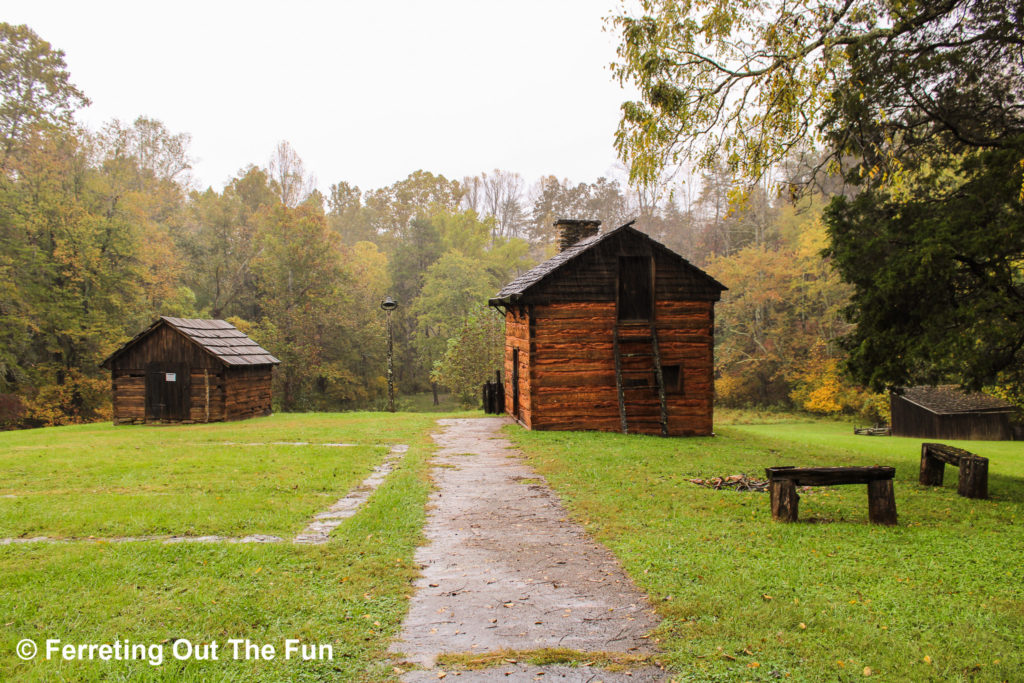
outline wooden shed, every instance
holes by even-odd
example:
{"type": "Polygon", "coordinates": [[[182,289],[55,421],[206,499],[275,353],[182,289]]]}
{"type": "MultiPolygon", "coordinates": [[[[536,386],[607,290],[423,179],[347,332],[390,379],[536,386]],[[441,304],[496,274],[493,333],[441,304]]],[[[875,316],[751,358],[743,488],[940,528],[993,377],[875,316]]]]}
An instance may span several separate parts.
{"type": "Polygon", "coordinates": [[[1016,410],[1012,405],[1002,400],[982,393],[962,391],[955,385],[909,387],[891,394],[891,435],[935,439],[1002,440],[1012,440],[1010,418],[1016,410]]]}
{"type": "Polygon", "coordinates": [[[594,430],[669,435],[710,435],[713,431],[713,384],[714,306],[725,287],[677,254],[628,224],[601,234],[598,221],[558,220],[561,252],[512,281],[488,302],[506,315],[505,391],[507,412],[528,428],[542,430],[594,430]]]}
{"type": "Polygon", "coordinates": [[[162,316],[147,329],[125,344],[101,364],[112,372],[114,424],[167,423],[192,423],[242,419],[271,413],[271,371],[280,361],[228,322],[221,320],[187,319],[162,316]]]}

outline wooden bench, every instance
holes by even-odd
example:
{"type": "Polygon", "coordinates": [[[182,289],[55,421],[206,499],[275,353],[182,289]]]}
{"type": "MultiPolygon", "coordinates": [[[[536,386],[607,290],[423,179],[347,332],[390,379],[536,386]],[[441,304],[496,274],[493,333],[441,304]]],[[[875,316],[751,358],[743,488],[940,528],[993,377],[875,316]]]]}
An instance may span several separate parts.
{"type": "Polygon", "coordinates": [[[923,443],[921,450],[920,477],[919,481],[922,486],[942,486],[945,463],[959,468],[959,479],[958,492],[960,496],[981,499],[987,498],[988,459],[958,448],[938,443],[923,443]]]}
{"type": "Polygon", "coordinates": [[[827,486],[857,484],[867,484],[869,520],[874,524],[896,525],[897,517],[893,486],[894,468],[883,466],[859,467],[832,467],[800,468],[788,466],[765,468],[769,484],[772,516],[774,520],[794,522],[798,519],[798,486],[827,486]]]}

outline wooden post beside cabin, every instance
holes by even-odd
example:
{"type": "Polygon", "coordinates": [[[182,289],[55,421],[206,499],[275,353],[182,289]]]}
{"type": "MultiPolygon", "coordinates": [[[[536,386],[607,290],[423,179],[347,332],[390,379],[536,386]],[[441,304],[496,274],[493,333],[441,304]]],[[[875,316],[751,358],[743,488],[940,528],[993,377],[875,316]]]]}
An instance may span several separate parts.
{"type": "Polygon", "coordinates": [[[713,431],[713,350],[714,306],[725,287],[672,251],[628,224],[602,234],[599,221],[559,220],[561,252],[510,282],[488,303],[504,311],[506,318],[505,391],[506,411],[527,428],[542,430],[594,430],[669,435],[710,435],[713,431]]]}
{"type": "Polygon", "coordinates": [[[108,357],[103,364],[112,374],[114,424],[173,423],[193,423],[242,419],[271,413],[271,371],[280,361],[235,327],[223,320],[186,319],[163,316],[108,357]]]}

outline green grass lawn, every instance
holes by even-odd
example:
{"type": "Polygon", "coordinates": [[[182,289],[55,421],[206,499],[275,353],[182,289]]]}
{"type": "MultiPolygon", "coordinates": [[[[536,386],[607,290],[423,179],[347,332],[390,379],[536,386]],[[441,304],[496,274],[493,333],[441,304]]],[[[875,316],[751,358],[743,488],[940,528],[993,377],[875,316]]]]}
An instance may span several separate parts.
{"type": "Polygon", "coordinates": [[[101,424],[0,433],[0,537],[52,537],[168,535],[213,535],[244,536],[250,534],[295,535],[312,515],[326,508],[365,477],[400,435],[380,433],[375,426],[379,414],[354,414],[344,420],[344,429],[335,418],[290,414],[260,418],[238,423],[170,426],[116,426],[101,424]],[[317,445],[349,442],[352,446],[317,445]],[[299,441],[311,445],[280,445],[299,441]]]}
{"type": "MultiPolygon", "coordinates": [[[[436,414],[287,414],[237,423],[168,427],[91,425],[0,433],[0,536],[87,536],[269,533],[289,537],[371,471],[392,443],[410,443],[410,453],[360,512],[339,527],[325,546],[79,542],[0,546],[0,680],[387,680],[394,677],[385,651],[404,617],[429,487],[426,466],[436,414]],[[235,661],[222,649],[220,662],[176,661],[170,655],[174,639],[225,645],[229,637],[282,647],[287,637],[334,647],[331,661],[235,661]],[[124,642],[164,645],[165,663],[20,661],[14,647],[23,638],[82,644],[124,642]],[[272,445],[274,441],[314,443],[309,446],[272,445]]],[[[1024,666],[1024,584],[1020,570],[1024,541],[1024,446],[1018,443],[962,442],[956,444],[990,458],[990,501],[972,501],[956,496],[956,470],[948,468],[943,488],[929,489],[916,485],[920,440],[853,436],[850,425],[828,422],[788,423],[775,414],[754,424],[721,426],[715,438],[669,439],[589,433],[509,432],[568,503],[572,515],[613,550],[665,619],[656,635],[678,680],[855,680],[869,671],[878,680],[1019,680],[1024,666]],[[772,523],[766,494],[708,490],[686,479],[744,472],[762,478],[765,465],[882,464],[896,466],[897,528],[868,525],[865,486],[824,488],[802,494],[799,524],[772,523]]]]}
{"type": "Polygon", "coordinates": [[[768,420],[774,424],[720,426],[714,438],[670,439],[590,433],[529,432],[513,426],[508,431],[568,504],[572,514],[620,557],[631,576],[648,592],[665,621],[657,634],[678,680],[854,680],[869,676],[888,681],[955,680],[1020,680],[1024,664],[1024,581],[1021,568],[1024,544],[1024,444],[1008,442],[948,442],[990,458],[989,501],[968,500],[956,496],[957,470],[947,467],[945,487],[921,488],[917,483],[921,440],[854,436],[850,424],[820,422],[801,424],[768,420]],[[824,487],[801,495],[799,524],[784,524],[771,521],[767,494],[709,490],[688,482],[687,478],[745,473],[763,479],[766,465],[824,466],[894,465],[899,526],[891,528],[868,525],[866,486],[824,487]]]}
{"type": "Polygon", "coordinates": [[[4,534],[106,535],[128,533],[285,533],[300,531],[311,513],[326,508],[378,463],[386,450],[376,444],[408,443],[411,448],[403,462],[359,512],[339,527],[325,546],[214,544],[165,545],[159,542],[0,545],[0,680],[387,680],[392,674],[385,651],[405,615],[410,580],[416,573],[412,554],[420,539],[428,485],[425,463],[431,449],[432,415],[354,414],[281,415],[238,423],[173,427],[118,427],[95,425],[0,433],[0,469],[3,492],[17,498],[2,498],[4,534]],[[15,656],[15,645],[24,638],[82,644],[124,642],[164,645],[166,659],[160,667],[141,661],[22,661],[15,656]],[[225,649],[228,638],[244,638],[282,650],[285,638],[333,646],[332,661],[234,661],[225,649]],[[220,662],[175,661],[170,652],[175,639],[221,644],[220,662]],[[363,444],[360,448],[223,446],[226,441],[250,443],[275,441],[342,442],[363,444]],[[65,507],[64,514],[47,513],[45,499],[65,507]]]}

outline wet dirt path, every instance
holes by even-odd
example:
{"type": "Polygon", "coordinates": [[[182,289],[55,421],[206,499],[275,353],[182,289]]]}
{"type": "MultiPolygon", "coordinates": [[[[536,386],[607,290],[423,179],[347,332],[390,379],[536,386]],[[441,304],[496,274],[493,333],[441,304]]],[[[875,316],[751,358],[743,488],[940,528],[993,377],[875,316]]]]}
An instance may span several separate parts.
{"type": "MultiPolygon", "coordinates": [[[[612,554],[589,538],[580,525],[567,520],[564,508],[545,482],[526,464],[521,453],[499,432],[506,419],[439,419],[439,430],[433,437],[439,446],[431,471],[437,488],[432,497],[425,532],[428,542],[417,550],[416,559],[423,569],[401,633],[391,649],[406,660],[426,668],[405,673],[404,681],[436,681],[443,670],[435,664],[440,654],[567,648],[578,651],[650,654],[656,651],[646,636],[658,621],[647,599],[626,576],[612,554]]],[[[537,679],[567,681],[663,681],[665,673],[651,665],[640,665],[627,672],[612,673],[592,666],[533,666],[506,662],[502,666],[476,671],[446,672],[446,678],[470,681],[524,681],[537,679]]]]}

